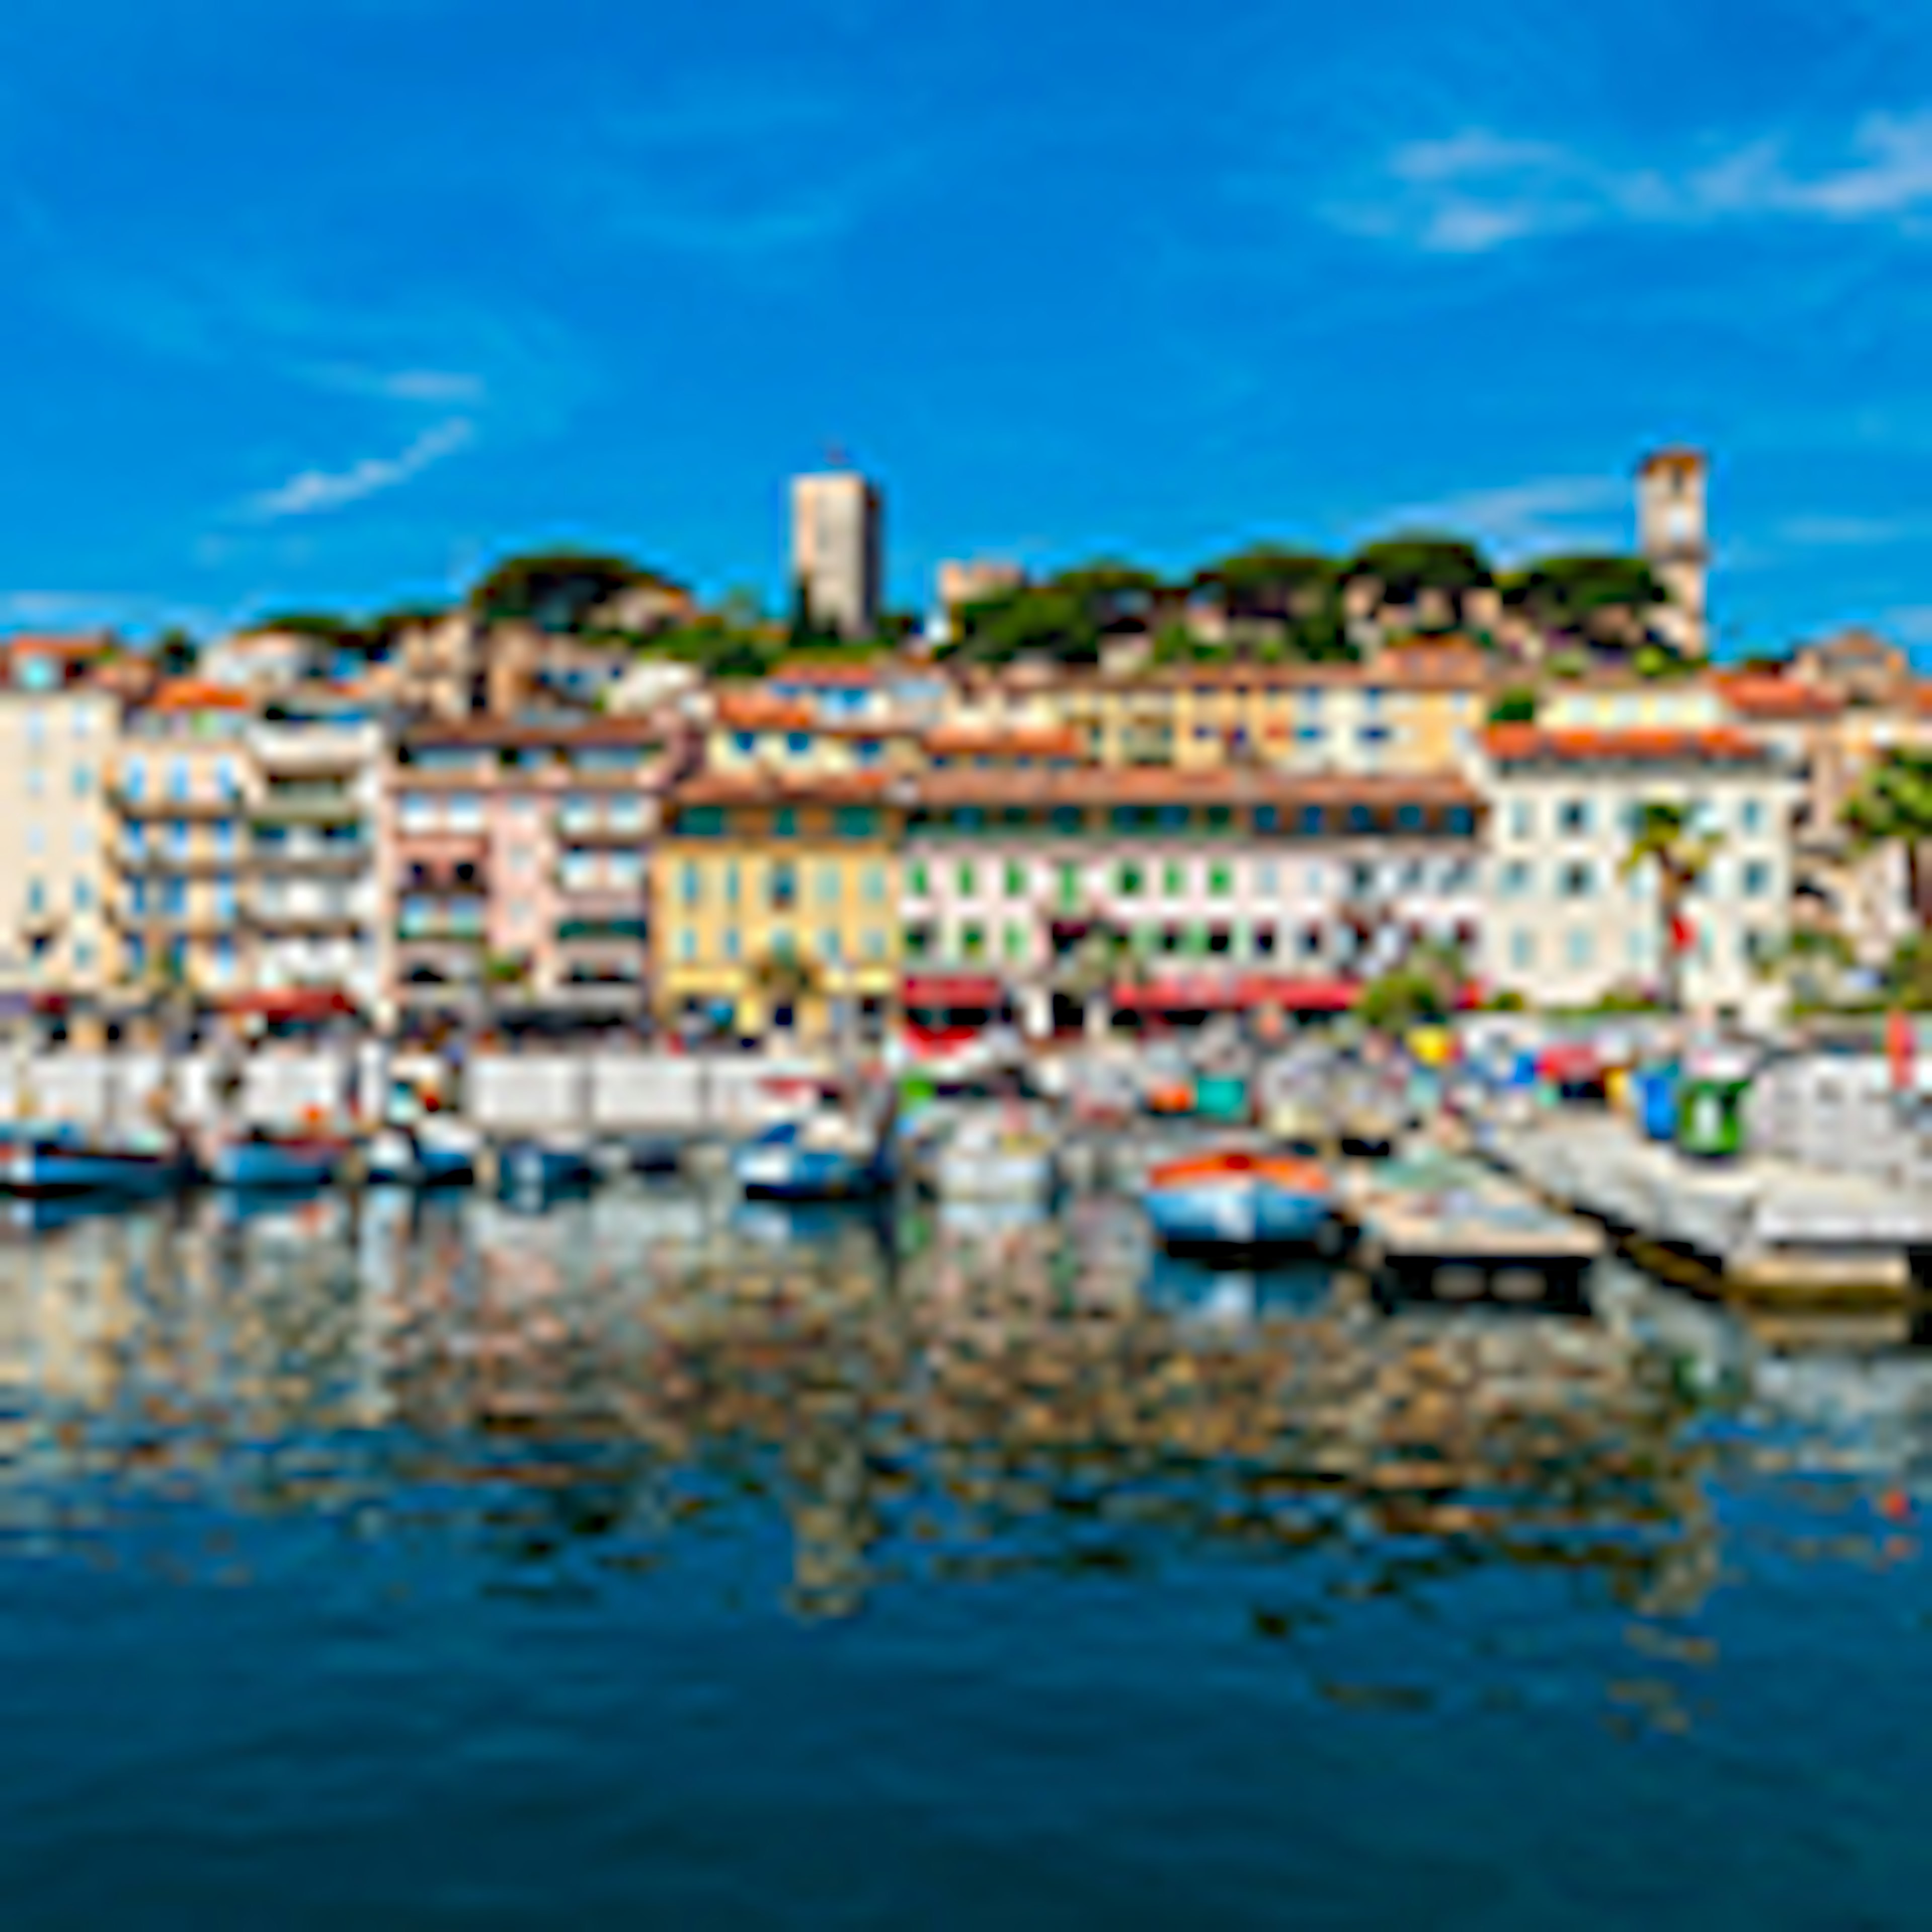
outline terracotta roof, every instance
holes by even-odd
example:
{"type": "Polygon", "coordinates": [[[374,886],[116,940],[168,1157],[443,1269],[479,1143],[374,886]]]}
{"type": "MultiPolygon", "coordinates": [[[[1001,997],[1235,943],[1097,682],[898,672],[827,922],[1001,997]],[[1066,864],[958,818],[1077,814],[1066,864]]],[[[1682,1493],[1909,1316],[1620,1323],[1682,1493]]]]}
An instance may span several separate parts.
{"type": "Polygon", "coordinates": [[[1749,764],[1766,761],[1771,754],[1757,740],[1733,728],[1544,728],[1534,725],[1505,725],[1492,728],[1485,736],[1486,748],[1494,763],[1504,764],[1749,764]]]}
{"type": "Polygon", "coordinates": [[[1798,679],[1767,674],[1720,674],[1714,681],[1727,708],[1741,716],[1772,720],[1837,716],[1844,710],[1844,700],[1836,693],[1798,679]]]}
{"type": "Polygon", "coordinates": [[[781,661],[767,673],[767,682],[840,688],[875,683],[890,668],[885,660],[876,658],[863,662],[840,662],[798,658],[781,661]]]}
{"type": "Polygon", "coordinates": [[[807,705],[780,698],[765,689],[749,691],[727,691],[717,693],[715,709],[718,723],[734,728],[812,729],[817,722],[816,715],[807,705]]]}
{"type": "Polygon", "coordinates": [[[1703,452],[1681,446],[1664,448],[1647,456],[1640,465],[1640,474],[1647,475],[1657,471],[1697,471],[1706,467],[1708,459],[1703,452]]]}
{"type": "Polygon", "coordinates": [[[646,717],[601,716],[551,722],[484,717],[413,722],[401,734],[400,745],[411,749],[430,746],[452,746],[473,748],[649,746],[664,742],[673,728],[646,717]]]}
{"type": "Polygon", "coordinates": [[[1084,748],[1081,734],[1068,727],[1020,724],[1006,727],[957,723],[938,726],[926,734],[923,742],[928,754],[936,756],[1079,757],[1084,748]]]}
{"type": "Polygon", "coordinates": [[[105,635],[46,634],[21,633],[6,638],[4,646],[6,652],[78,658],[97,657],[108,655],[116,648],[112,638],[105,635]]]}
{"type": "Polygon", "coordinates": [[[914,787],[918,802],[931,807],[980,804],[1099,805],[1366,805],[1374,807],[1415,804],[1480,809],[1482,794],[1454,773],[1377,774],[1289,772],[1250,767],[1184,770],[1166,766],[1093,766],[1065,770],[934,771],[920,775],[914,787]]]}
{"type": "Polygon", "coordinates": [[[673,788],[668,802],[673,806],[886,802],[896,782],[892,775],[880,772],[785,773],[761,769],[751,772],[701,772],[673,788]]]}
{"type": "Polygon", "coordinates": [[[146,708],[152,711],[173,712],[198,710],[251,711],[256,708],[256,700],[248,693],[238,688],[205,680],[183,678],[166,681],[160,685],[147,700],[146,708]]]}

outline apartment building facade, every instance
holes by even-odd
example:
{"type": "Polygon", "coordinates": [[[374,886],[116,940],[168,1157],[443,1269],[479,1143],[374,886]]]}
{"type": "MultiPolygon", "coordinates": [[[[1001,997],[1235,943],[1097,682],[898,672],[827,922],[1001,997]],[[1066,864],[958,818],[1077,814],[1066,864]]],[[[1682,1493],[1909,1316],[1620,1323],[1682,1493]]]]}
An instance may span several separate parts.
{"type": "Polygon", "coordinates": [[[1714,842],[1712,862],[1685,908],[1694,938],[1682,962],[1683,992],[1693,1006],[1744,1011],[1768,997],[1766,972],[1790,934],[1796,778],[1772,748],[1737,728],[1601,730],[1510,725],[1488,734],[1490,797],[1482,956],[1486,981],[1542,1007],[1589,1006],[1615,988],[1656,988],[1666,971],[1658,873],[1653,862],[1632,871],[1624,863],[1645,804],[1668,802],[1688,808],[1696,830],[1714,842]]]}

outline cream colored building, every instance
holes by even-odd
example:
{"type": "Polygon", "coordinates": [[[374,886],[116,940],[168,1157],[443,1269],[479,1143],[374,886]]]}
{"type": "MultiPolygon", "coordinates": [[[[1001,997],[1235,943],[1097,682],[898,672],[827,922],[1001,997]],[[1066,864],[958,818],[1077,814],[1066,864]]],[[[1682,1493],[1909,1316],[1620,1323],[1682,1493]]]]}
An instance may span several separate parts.
{"type": "Polygon", "coordinates": [[[1769,981],[1760,969],[1775,958],[1790,932],[1792,877],[1792,823],[1799,784],[1786,764],[1760,740],[1733,728],[1592,730],[1510,725],[1491,730],[1486,742],[1490,802],[1483,943],[1484,977],[1495,988],[1516,992],[1534,1006],[1562,1008],[1592,1004],[1613,988],[1659,986],[1665,968],[1658,879],[1653,864],[1626,877],[1623,865],[1642,807],[1650,801],[1688,805],[1696,825],[1717,840],[1714,858],[1684,909],[1694,934],[1682,980],[1691,1008],[1745,1010],[1762,1000],[1769,981]]]}
{"type": "Polygon", "coordinates": [[[880,610],[882,566],[882,502],[878,489],[865,478],[846,471],[798,476],[791,484],[792,578],[813,624],[851,638],[870,634],[876,627],[880,610]]]}
{"type": "Polygon", "coordinates": [[[96,996],[112,983],[118,964],[110,915],[112,892],[112,820],[107,794],[116,756],[120,706],[110,694],[85,682],[36,686],[24,663],[16,659],[8,687],[0,692],[0,985],[6,992],[96,996]]]}
{"type": "Polygon", "coordinates": [[[1654,453],[1640,466],[1637,484],[1639,547],[1671,602],[1658,613],[1657,622],[1685,656],[1702,657],[1708,654],[1708,461],[1699,452],[1676,448],[1654,453]]]}

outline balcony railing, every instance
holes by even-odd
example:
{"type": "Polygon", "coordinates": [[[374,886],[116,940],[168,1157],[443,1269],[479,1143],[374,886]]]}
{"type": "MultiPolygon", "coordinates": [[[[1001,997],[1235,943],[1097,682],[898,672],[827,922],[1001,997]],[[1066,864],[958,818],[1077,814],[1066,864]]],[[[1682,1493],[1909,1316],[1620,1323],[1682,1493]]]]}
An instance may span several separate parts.
{"type": "Polygon", "coordinates": [[[396,928],[397,938],[403,942],[432,941],[468,944],[483,943],[487,931],[480,912],[474,917],[464,917],[460,909],[452,909],[404,910],[398,916],[396,928]]]}
{"type": "Polygon", "coordinates": [[[271,788],[250,806],[250,817],[256,824],[338,824],[358,823],[364,815],[364,803],[350,792],[328,788],[271,788]]]}

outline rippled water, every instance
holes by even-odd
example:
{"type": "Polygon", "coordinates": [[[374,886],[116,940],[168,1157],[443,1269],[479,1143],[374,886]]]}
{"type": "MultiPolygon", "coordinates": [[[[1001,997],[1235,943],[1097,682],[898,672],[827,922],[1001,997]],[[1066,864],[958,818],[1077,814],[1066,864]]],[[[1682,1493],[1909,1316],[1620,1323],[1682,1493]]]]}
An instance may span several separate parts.
{"type": "Polygon", "coordinates": [[[1898,1335],[1761,1334],[1608,1272],[1593,1317],[1378,1306],[1346,1275],[1219,1276],[1152,1258],[1132,1207],[1102,1202],[1034,1227],[753,1211],[639,1190],[519,1218],[487,1202],[317,1202],[254,1216],[220,1204],[13,1234],[0,1250],[0,1889],[7,1927],[593,1924],[668,1926],[1907,1926],[1927,1922],[1932,1595],[1920,1541],[1932,1368],[1898,1335]]]}

